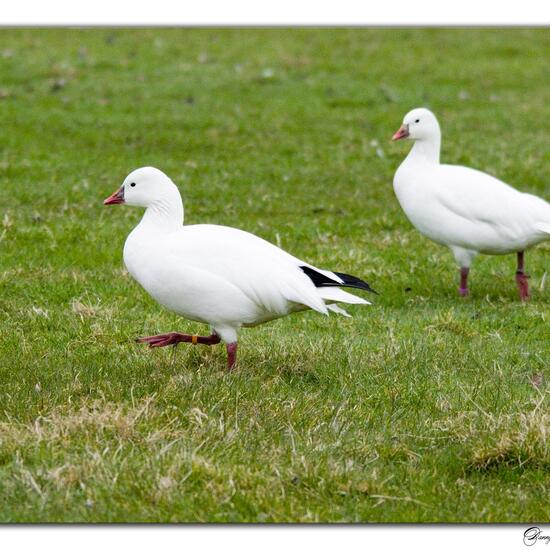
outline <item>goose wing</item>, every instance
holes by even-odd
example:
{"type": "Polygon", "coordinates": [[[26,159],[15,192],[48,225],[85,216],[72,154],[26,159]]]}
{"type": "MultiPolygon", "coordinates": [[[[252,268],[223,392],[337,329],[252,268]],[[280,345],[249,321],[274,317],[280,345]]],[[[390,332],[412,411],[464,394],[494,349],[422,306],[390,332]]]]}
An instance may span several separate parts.
{"type": "Polygon", "coordinates": [[[433,188],[439,202],[452,213],[468,221],[490,225],[503,231],[522,232],[536,230],[537,223],[550,222],[550,204],[540,198],[530,194],[521,192],[491,175],[467,167],[446,165],[442,165],[435,175],[439,181],[433,188]]]}
{"type": "MultiPolygon", "coordinates": [[[[238,288],[251,300],[263,309],[277,315],[283,315],[292,311],[292,304],[300,304],[322,313],[327,314],[327,307],[310,279],[298,265],[307,265],[274,245],[245,231],[223,226],[202,224],[185,226],[179,231],[169,236],[166,244],[171,255],[186,265],[196,270],[220,277],[238,288]]],[[[339,278],[330,272],[322,272],[333,276],[335,282],[339,278]]]]}

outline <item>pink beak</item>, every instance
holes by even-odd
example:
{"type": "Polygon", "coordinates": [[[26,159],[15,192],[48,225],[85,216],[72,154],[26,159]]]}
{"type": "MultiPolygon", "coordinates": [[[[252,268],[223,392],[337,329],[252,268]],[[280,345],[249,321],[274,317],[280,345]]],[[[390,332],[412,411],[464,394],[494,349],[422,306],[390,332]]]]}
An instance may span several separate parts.
{"type": "Polygon", "coordinates": [[[409,134],[408,125],[404,124],[399,128],[399,129],[392,137],[392,141],[394,141],[406,138],[410,135],[409,134]]]}
{"type": "Polygon", "coordinates": [[[125,202],[124,195],[124,188],[122,185],[120,188],[107,198],[104,201],[104,205],[122,204],[125,202]]]}

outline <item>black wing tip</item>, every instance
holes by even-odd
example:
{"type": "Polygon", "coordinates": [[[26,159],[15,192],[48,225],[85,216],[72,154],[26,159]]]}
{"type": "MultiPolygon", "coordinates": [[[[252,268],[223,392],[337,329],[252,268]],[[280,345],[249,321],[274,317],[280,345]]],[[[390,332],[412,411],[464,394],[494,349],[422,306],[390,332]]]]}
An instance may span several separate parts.
{"type": "Polygon", "coordinates": [[[378,295],[379,293],[372,289],[368,283],[352,275],[336,272],[332,272],[341,279],[342,279],[343,283],[339,283],[317,271],[307,266],[299,266],[302,270],[312,281],[316,287],[326,287],[330,286],[335,287],[346,287],[355,288],[368,291],[378,295]]]}
{"type": "Polygon", "coordinates": [[[373,293],[379,296],[379,293],[372,288],[367,282],[355,276],[343,273],[338,272],[334,272],[334,274],[341,278],[344,282],[342,286],[346,286],[354,288],[362,289],[373,293]]]}

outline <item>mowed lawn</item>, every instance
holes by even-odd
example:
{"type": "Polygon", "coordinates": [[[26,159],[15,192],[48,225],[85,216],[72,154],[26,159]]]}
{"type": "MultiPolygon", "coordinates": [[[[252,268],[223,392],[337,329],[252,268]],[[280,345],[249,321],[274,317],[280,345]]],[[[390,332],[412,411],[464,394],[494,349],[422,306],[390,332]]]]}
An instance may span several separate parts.
{"type": "Polygon", "coordinates": [[[424,239],[408,223],[393,194],[392,177],[411,144],[389,140],[412,107],[428,106],[438,115],[443,129],[442,160],[486,170],[519,188],[550,199],[549,147],[550,31],[546,29],[309,29],[1,29],[0,39],[0,522],[550,522],[550,278],[550,242],[526,254],[533,300],[520,304],[514,280],[515,256],[477,258],[471,274],[472,297],[459,299],[457,271],[450,252],[424,239]],[[241,332],[238,369],[227,373],[224,347],[184,346],[151,350],[134,342],[135,337],[174,330],[205,334],[209,329],[162,310],[124,271],[121,247],[142,214],[138,209],[101,205],[133,168],[154,165],[171,175],[183,193],[187,223],[222,223],[254,232],[316,265],[361,276],[379,292],[370,307],[349,306],[353,319],[307,312],[241,332]]]}

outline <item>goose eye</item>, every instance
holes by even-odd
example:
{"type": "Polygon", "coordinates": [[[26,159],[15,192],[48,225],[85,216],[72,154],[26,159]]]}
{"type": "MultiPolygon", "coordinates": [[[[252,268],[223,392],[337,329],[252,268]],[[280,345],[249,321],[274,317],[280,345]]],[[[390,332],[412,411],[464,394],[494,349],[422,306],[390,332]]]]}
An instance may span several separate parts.
{"type": "Polygon", "coordinates": [[[420,119],[416,119],[415,122],[415,123],[419,123],[420,121],[420,119]]]}
{"type": "Polygon", "coordinates": [[[135,187],[136,185],[135,181],[134,183],[133,181],[130,185],[131,187],[135,187]]]}

